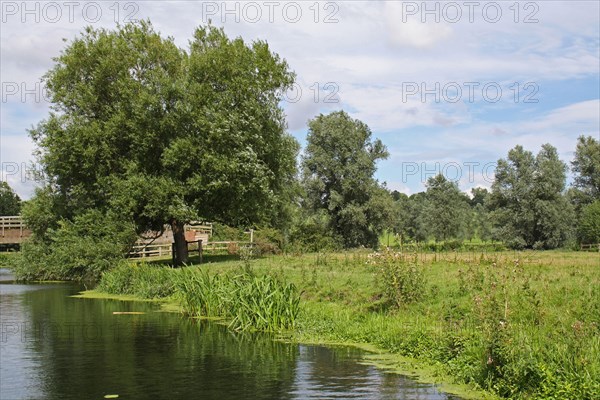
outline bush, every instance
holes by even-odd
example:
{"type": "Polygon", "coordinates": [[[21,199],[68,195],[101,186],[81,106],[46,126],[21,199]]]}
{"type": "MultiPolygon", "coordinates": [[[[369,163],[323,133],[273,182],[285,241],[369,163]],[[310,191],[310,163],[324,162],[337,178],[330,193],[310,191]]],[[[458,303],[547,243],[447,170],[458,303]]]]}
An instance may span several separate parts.
{"type": "Polygon", "coordinates": [[[103,272],[114,266],[124,259],[136,237],[133,225],[126,223],[111,215],[107,215],[95,210],[91,210],[82,215],[75,217],[73,221],[61,220],[57,229],[49,229],[44,237],[39,237],[34,234],[31,240],[23,244],[21,254],[15,258],[14,267],[17,280],[98,280],[103,272]]]}
{"type": "Polygon", "coordinates": [[[291,241],[292,245],[297,251],[316,252],[337,250],[342,248],[342,240],[331,231],[328,226],[329,217],[323,212],[316,213],[307,215],[305,218],[300,218],[293,228],[291,234],[291,241]]]}
{"type": "Polygon", "coordinates": [[[383,293],[387,300],[399,307],[405,304],[417,301],[422,298],[425,288],[425,281],[422,267],[415,262],[405,260],[403,255],[386,248],[384,251],[369,255],[369,263],[377,268],[377,277],[379,285],[382,287],[383,293]]]}
{"type": "Polygon", "coordinates": [[[241,241],[248,240],[248,236],[244,234],[244,229],[236,228],[221,224],[217,223],[214,223],[213,226],[211,241],[241,241]]]}
{"type": "Polygon", "coordinates": [[[280,254],[284,246],[284,238],[282,232],[276,229],[270,228],[263,228],[254,231],[254,238],[253,236],[255,250],[257,255],[280,254]]]}
{"type": "Polygon", "coordinates": [[[111,294],[118,294],[133,295],[138,297],[151,299],[156,298],[163,298],[171,296],[174,292],[175,285],[171,274],[174,273],[170,268],[152,266],[143,262],[136,264],[126,261],[121,261],[117,267],[109,271],[104,272],[97,287],[99,291],[111,294]]]}

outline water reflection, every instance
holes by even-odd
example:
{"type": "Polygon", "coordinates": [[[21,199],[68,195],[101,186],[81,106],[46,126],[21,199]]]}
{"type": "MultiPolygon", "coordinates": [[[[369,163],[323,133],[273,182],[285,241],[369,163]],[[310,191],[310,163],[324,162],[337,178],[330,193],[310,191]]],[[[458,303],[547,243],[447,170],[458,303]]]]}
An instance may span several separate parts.
{"type": "Polygon", "coordinates": [[[0,345],[0,399],[42,398],[49,399],[101,399],[107,394],[117,394],[123,399],[149,398],[166,399],[191,398],[214,399],[294,399],[317,398],[420,399],[450,399],[430,385],[418,384],[401,376],[382,372],[373,367],[358,363],[363,353],[356,349],[341,347],[300,346],[278,342],[263,334],[234,334],[218,324],[190,320],[173,314],[158,312],[153,304],[103,300],[77,299],[67,297],[80,289],[69,285],[28,285],[0,284],[2,337],[0,345]],[[143,311],[145,315],[113,315],[114,311],[143,311]]]}

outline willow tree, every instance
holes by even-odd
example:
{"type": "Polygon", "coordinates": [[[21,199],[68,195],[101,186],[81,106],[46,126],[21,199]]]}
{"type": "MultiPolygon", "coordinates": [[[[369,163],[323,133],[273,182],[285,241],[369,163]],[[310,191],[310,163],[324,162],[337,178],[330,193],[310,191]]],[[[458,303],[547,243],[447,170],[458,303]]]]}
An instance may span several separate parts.
{"type": "Polygon", "coordinates": [[[387,149],[379,139],[372,140],[372,132],[366,124],[351,117],[342,110],[325,115],[319,115],[309,122],[309,129],[305,153],[302,164],[303,168],[303,182],[306,193],[306,206],[310,210],[327,214],[330,233],[342,240],[345,247],[377,246],[379,236],[384,228],[393,226],[393,200],[389,193],[374,177],[377,161],[388,157],[387,149]]]}
{"type": "Polygon", "coordinates": [[[509,151],[507,159],[499,159],[490,196],[490,206],[497,234],[510,246],[517,248],[555,248],[564,244],[569,237],[574,216],[572,208],[564,193],[566,182],[566,164],[559,159],[556,148],[548,144],[544,144],[536,157],[521,146],[517,146],[509,151]]]}
{"type": "Polygon", "coordinates": [[[427,189],[425,197],[425,202],[422,216],[426,232],[437,241],[443,241],[451,239],[462,238],[466,229],[467,222],[470,216],[470,212],[468,204],[469,199],[459,188],[457,183],[446,179],[441,173],[436,176],[428,179],[426,185],[427,189]]]}
{"type": "Polygon", "coordinates": [[[138,231],[159,230],[167,223],[173,228],[178,264],[187,262],[188,258],[183,228],[186,222],[197,218],[237,225],[256,223],[267,219],[280,201],[279,196],[294,178],[298,145],[286,132],[284,114],[279,105],[282,93],[293,83],[294,77],[286,62],[270,50],[267,43],[258,41],[247,44],[241,38],[231,39],[220,29],[210,26],[197,28],[187,49],[178,48],[172,38],[162,37],[149,22],[142,21],[112,30],[88,28],[72,41],[55,60],[55,65],[44,77],[52,102],[52,110],[49,116],[30,132],[39,147],[39,155],[48,179],[48,186],[62,205],[63,217],[69,219],[89,209],[110,209],[133,221],[138,231]]]}

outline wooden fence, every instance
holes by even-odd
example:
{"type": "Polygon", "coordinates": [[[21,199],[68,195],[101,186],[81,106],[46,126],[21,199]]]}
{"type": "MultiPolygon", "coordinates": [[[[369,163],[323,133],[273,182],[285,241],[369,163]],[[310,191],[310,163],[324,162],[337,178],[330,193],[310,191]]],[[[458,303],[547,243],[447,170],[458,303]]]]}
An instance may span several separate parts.
{"type": "Polygon", "coordinates": [[[582,252],[583,251],[590,251],[594,252],[596,251],[600,252],[600,243],[596,244],[582,244],[580,248],[582,252]]]}
{"type": "MultiPolygon", "coordinates": [[[[242,247],[253,246],[253,243],[248,241],[217,241],[204,243],[201,239],[197,241],[188,241],[188,251],[191,253],[195,251],[198,251],[201,258],[204,252],[235,251],[242,247]]],[[[135,244],[129,254],[130,259],[131,258],[167,257],[165,256],[173,257],[173,243],[160,243],[156,244],[135,244]]]]}

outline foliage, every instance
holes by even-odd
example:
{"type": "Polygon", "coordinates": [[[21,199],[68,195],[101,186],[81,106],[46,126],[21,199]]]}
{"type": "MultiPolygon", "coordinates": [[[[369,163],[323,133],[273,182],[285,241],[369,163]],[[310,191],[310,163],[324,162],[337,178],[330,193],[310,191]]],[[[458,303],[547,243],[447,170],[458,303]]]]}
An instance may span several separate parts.
{"type": "Polygon", "coordinates": [[[408,232],[409,224],[409,217],[408,206],[409,198],[406,194],[393,190],[390,194],[394,201],[393,216],[393,220],[392,231],[397,235],[403,240],[406,240],[409,236],[408,232]]]}
{"type": "Polygon", "coordinates": [[[343,110],[325,115],[321,114],[309,122],[309,129],[306,148],[302,163],[303,169],[303,182],[306,192],[306,208],[314,211],[323,210],[328,217],[328,226],[333,235],[342,238],[344,246],[348,248],[361,246],[377,246],[377,240],[383,229],[389,225],[393,207],[392,199],[386,189],[380,186],[373,176],[376,170],[376,162],[388,156],[387,150],[380,140],[371,140],[371,130],[363,122],[353,119],[343,110]]]}
{"type": "Polygon", "coordinates": [[[566,175],[566,165],[558,158],[557,149],[546,143],[536,156],[519,146],[509,151],[507,159],[500,159],[497,166],[489,204],[493,212],[493,218],[498,236],[513,248],[525,248],[548,249],[559,247],[564,244],[570,235],[573,211],[564,194],[566,175]]]}
{"type": "Polygon", "coordinates": [[[478,205],[486,205],[484,204],[488,201],[489,195],[489,191],[485,188],[479,187],[475,187],[471,189],[471,193],[472,197],[471,196],[470,204],[472,207],[476,207],[478,205]]]}
{"type": "Polygon", "coordinates": [[[466,229],[466,224],[469,214],[469,205],[467,196],[461,192],[456,182],[449,181],[441,174],[436,176],[429,178],[427,182],[426,201],[423,213],[423,220],[425,229],[429,236],[441,241],[453,238],[459,238],[463,237],[466,229]]]}
{"type": "Polygon", "coordinates": [[[35,193],[31,200],[27,201],[22,208],[22,217],[27,227],[32,231],[36,241],[42,241],[48,244],[50,239],[48,232],[53,231],[59,228],[59,222],[62,218],[61,215],[69,214],[70,219],[72,217],[62,202],[60,197],[50,185],[40,188],[36,188],[35,193]]]}
{"type": "Polygon", "coordinates": [[[104,272],[95,290],[111,294],[123,295],[131,295],[146,299],[163,298],[173,295],[176,286],[171,278],[171,270],[167,268],[152,266],[142,262],[137,264],[126,261],[121,261],[114,269],[104,272]]]}
{"type": "Polygon", "coordinates": [[[410,261],[403,259],[402,254],[387,248],[380,252],[370,254],[368,262],[377,269],[377,276],[379,283],[382,287],[385,298],[396,307],[401,307],[408,303],[412,303],[421,299],[424,293],[425,287],[425,282],[422,267],[417,264],[416,260],[410,261]]]}
{"type": "Polygon", "coordinates": [[[330,218],[325,210],[317,210],[313,212],[307,210],[303,210],[293,226],[290,235],[290,241],[294,250],[309,252],[330,251],[342,248],[342,238],[338,236],[330,230],[330,218]]]}
{"type": "Polygon", "coordinates": [[[111,268],[122,260],[130,249],[136,237],[133,225],[120,219],[113,214],[103,214],[96,210],[91,210],[75,217],[73,221],[65,220],[59,220],[57,229],[50,229],[45,237],[34,236],[32,240],[23,244],[21,254],[15,260],[15,271],[17,279],[26,281],[35,280],[97,280],[103,272],[111,268]]]}
{"type": "MultiPolygon", "coordinates": [[[[294,77],[287,64],[262,41],[246,44],[241,38],[229,39],[222,30],[209,25],[196,30],[187,50],[178,48],[172,38],[163,38],[147,21],[125,25],[113,31],[89,28],[68,44],[44,79],[52,101],[53,112],[30,133],[39,148],[40,160],[49,179],[47,190],[62,204],[60,217],[69,219],[89,209],[113,210],[132,219],[139,233],[147,229],[159,230],[168,222],[178,233],[185,222],[196,218],[227,223],[236,226],[271,220],[274,212],[281,214],[282,198],[294,181],[298,144],[285,131],[285,118],[279,103],[282,93],[293,83],[294,77]]],[[[178,262],[186,261],[185,246],[177,245],[178,262]]],[[[176,243],[182,244],[183,233],[175,235],[176,243]]]]}
{"type": "Polygon", "coordinates": [[[21,204],[21,200],[19,196],[15,193],[8,183],[4,181],[0,181],[0,216],[15,216],[20,214],[21,204]]]}
{"type": "Polygon", "coordinates": [[[588,203],[594,200],[600,199],[600,141],[590,136],[579,136],[574,159],[571,163],[572,170],[575,175],[573,186],[585,197],[588,203]]]}
{"type": "Polygon", "coordinates": [[[294,284],[286,284],[269,275],[256,276],[247,272],[233,274],[211,275],[204,269],[195,270],[189,269],[183,269],[177,279],[178,291],[185,314],[197,317],[222,317],[230,320],[229,326],[236,330],[245,330],[252,329],[264,331],[274,331],[293,328],[299,311],[299,296],[294,284]]]}
{"type": "Polygon", "coordinates": [[[259,255],[279,254],[286,245],[286,240],[282,232],[277,229],[265,227],[260,229],[254,230],[253,236],[254,244],[254,250],[258,256],[259,255]]]}
{"type": "Polygon", "coordinates": [[[218,223],[213,223],[213,227],[211,241],[245,241],[249,240],[248,236],[245,233],[244,229],[240,228],[233,227],[218,223]]]}
{"type": "Polygon", "coordinates": [[[473,223],[477,237],[483,241],[488,241],[493,239],[493,229],[491,217],[489,212],[485,206],[481,203],[477,203],[474,207],[473,212],[473,223]]]}
{"type": "Polygon", "coordinates": [[[584,243],[600,243],[600,200],[597,200],[592,203],[585,206],[580,217],[579,230],[580,240],[584,243]]]}

